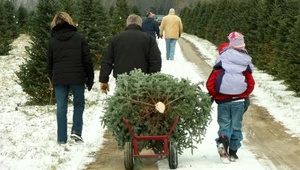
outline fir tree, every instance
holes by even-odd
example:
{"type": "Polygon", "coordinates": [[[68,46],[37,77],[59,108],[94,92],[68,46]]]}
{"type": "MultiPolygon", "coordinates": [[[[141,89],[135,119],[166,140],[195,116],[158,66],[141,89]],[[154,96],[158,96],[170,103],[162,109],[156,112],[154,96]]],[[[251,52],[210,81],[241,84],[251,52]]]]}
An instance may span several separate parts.
{"type": "Polygon", "coordinates": [[[295,18],[297,19],[290,31],[290,33],[287,37],[287,43],[284,56],[284,60],[280,60],[282,61],[281,66],[285,68],[281,70],[283,72],[280,74],[285,74],[284,78],[287,84],[288,83],[289,84],[289,88],[296,92],[299,97],[300,95],[300,85],[299,87],[300,81],[300,77],[298,73],[299,73],[300,69],[300,64],[299,60],[300,54],[300,41],[299,43],[300,33],[299,31],[300,27],[300,14],[298,11],[298,16],[295,18]]]}
{"type": "Polygon", "coordinates": [[[7,24],[8,22],[8,29],[6,29],[12,32],[12,37],[10,38],[14,39],[18,37],[19,36],[19,32],[17,22],[17,20],[15,8],[13,2],[9,0],[5,0],[4,3],[4,16],[6,19],[7,24]]]}
{"type": "Polygon", "coordinates": [[[8,53],[11,49],[11,45],[10,45],[12,41],[11,36],[12,38],[12,33],[9,29],[9,26],[7,20],[5,16],[5,12],[4,5],[3,1],[0,0],[0,35],[1,39],[0,44],[0,55],[7,55],[8,53]]]}
{"type": "Polygon", "coordinates": [[[46,64],[47,58],[47,51],[48,43],[50,36],[50,24],[58,9],[58,5],[55,0],[39,0],[38,2],[36,14],[34,20],[35,27],[33,27],[31,38],[32,42],[31,47],[26,49],[29,55],[29,59],[26,60],[24,64],[20,66],[20,71],[16,73],[19,79],[18,83],[22,86],[24,92],[26,92],[30,97],[30,101],[33,104],[41,104],[39,105],[49,104],[50,95],[48,90],[49,88],[49,82],[47,78],[46,64]]]}
{"type": "Polygon", "coordinates": [[[128,4],[127,0],[117,0],[114,10],[112,22],[112,34],[115,35],[115,34],[120,32],[123,31],[126,25],[126,20],[129,15],[130,15],[131,11],[130,6],[128,4]]]}
{"type": "Polygon", "coordinates": [[[21,32],[24,32],[24,26],[25,26],[27,21],[28,13],[27,9],[22,5],[24,4],[21,4],[18,9],[17,11],[17,15],[19,28],[21,32]]]}
{"type": "Polygon", "coordinates": [[[73,17],[76,16],[76,0],[59,0],[60,11],[66,12],[71,16],[73,20],[77,20],[73,17]]]}
{"type": "MultiPolygon", "coordinates": [[[[203,28],[206,26],[204,24],[206,23],[201,22],[202,18],[202,17],[205,13],[204,14],[205,10],[205,5],[200,3],[198,3],[197,6],[198,9],[199,7],[198,12],[195,17],[195,22],[194,24],[196,25],[195,30],[195,34],[200,37],[204,37],[204,33],[205,33],[203,28]],[[198,24],[195,24],[196,23],[198,24]]],[[[188,17],[190,17],[189,15],[188,17]]]]}
{"type": "Polygon", "coordinates": [[[269,68],[272,70],[273,75],[282,79],[286,79],[285,78],[290,76],[290,74],[286,74],[285,71],[288,66],[286,65],[285,61],[289,54],[290,53],[296,55],[299,53],[294,53],[294,51],[287,50],[290,46],[288,38],[297,20],[297,17],[295,17],[295,14],[299,13],[299,8],[300,2],[298,1],[288,0],[290,1],[284,1],[279,4],[281,8],[281,14],[282,18],[278,22],[275,41],[273,43],[274,51],[274,55],[276,55],[275,61],[273,63],[273,68],[269,68]],[[282,43],[285,42],[287,43],[282,43]]]}
{"type": "Polygon", "coordinates": [[[30,10],[28,14],[26,23],[24,27],[24,32],[31,35],[35,26],[35,12],[36,14],[35,10],[30,10]]]}
{"type": "Polygon", "coordinates": [[[81,0],[81,7],[79,10],[79,21],[78,25],[79,29],[87,39],[89,43],[90,48],[92,55],[93,61],[95,68],[99,68],[104,51],[107,45],[108,41],[110,37],[111,36],[110,31],[109,19],[105,8],[104,8],[102,0],[81,0]]]}
{"type": "MultiPolygon", "coordinates": [[[[199,89],[199,83],[193,84],[189,79],[178,79],[166,74],[160,73],[151,74],[151,75],[142,73],[141,70],[134,70],[127,74],[123,74],[118,77],[118,82],[116,86],[114,95],[106,99],[105,114],[101,119],[103,123],[115,138],[120,147],[124,147],[125,143],[132,140],[132,136],[121,118],[123,116],[127,119],[133,130],[137,136],[154,135],[163,135],[167,134],[176,116],[180,114],[180,120],[177,124],[169,139],[172,142],[177,142],[178,153],[181,154],[185,148],[196,148],[195,144],[200,143],[205,135],[206,130],[211,118],[211,101],[209,96],[204,92],[199,89]],[[165,106],[164,111],[160,112],[154,107],[159,103],[165,106]]],[[[140,152],[143,148],[151,149],[156,153],[162,153],[163,149],[162,141],[146,141],[140,143],[138,147],[140,152]]]]}
{"type": "Polygon", "coordinates": [[[136,5],[135,4],[132,8],[132,13],[137,15],[141,16],[141,13],[136,5]]]}

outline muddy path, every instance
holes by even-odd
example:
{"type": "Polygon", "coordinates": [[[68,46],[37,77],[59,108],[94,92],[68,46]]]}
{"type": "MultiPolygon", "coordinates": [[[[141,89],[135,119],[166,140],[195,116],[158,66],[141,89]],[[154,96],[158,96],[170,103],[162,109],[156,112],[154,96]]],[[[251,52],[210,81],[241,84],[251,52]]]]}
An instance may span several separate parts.
{"type": "MultiPolygon", "coordinates": [[[[270,166],[262,161],[268,159],[280,170],[298,170],[300,166],[300,140],[291,136],[290,134],[286,133],[286,129],[279,123],[275,121],[265,109],[254,104],[255,96],[251,96],[252,103],[244,117],[243,125],[243,129],[245,132],[247,141],[243,143],[245,145],[255,154],[258,160],[262,160],[261,162],[267,170],[271,169],[270,166]]],[[[124,156],[123,150],[119,149],[115,140],[107,131],[104,135],[103,149],[97,152],[96,157],[96,161],[87,166],[87,170],[124,170],[124,156]]],[[[207,78],[210,73],[212,68],[205,61],[206,59],[199,52],[196,47],[184,39],[178,39],[183,53],[187,60],[194,63],[198,66],[198,71],[207,78]]],[[[157,170],[156,158],[145,158],[143,170],[157,170]]]]}
{"type": "MultiPolygon", "coordinates": [[[[103,146],[102,149],[97,152],[95,156],[96,157],[96,161],[92,163],[87,166],[87,170],[124,170],[124,154],[123,150],[119,148],[117,142],[113,136],[107,131],[106,131],[103,137],[106,140],[103,142],[103,146]]],[[[151,158],[144,158],[143,162],[143,170],[158,170],[157,163],[157,159],[158,158],[155,157],[151,158]]],[[[142,151],[141,155],[142,154],[147,154],[145,153],[150,151],[148,151],[142,151]]]]}

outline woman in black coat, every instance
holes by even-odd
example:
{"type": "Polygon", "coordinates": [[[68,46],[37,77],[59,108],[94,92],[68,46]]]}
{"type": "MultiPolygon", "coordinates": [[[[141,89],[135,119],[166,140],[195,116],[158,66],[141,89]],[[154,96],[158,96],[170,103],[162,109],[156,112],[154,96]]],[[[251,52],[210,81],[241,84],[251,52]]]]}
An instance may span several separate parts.
{"type": "Polygon", "coordinates": [[[87,41],[81,34],[77,33],[77,29],[71,17],[65,12],[59,12],[54,18],[51,24],[51,36],[49,43],[47,54],[47,68],[48,76],[51,80],[54,87],[57,105],[57,142],[61,144],[67,143],[67,118],[68,100],[69,90],[71,90],[73,95],[73,103],[74,107],[73,120],[73,125],[71,131],[71,138],[78,142],[83,142],[82,136],[83,117],[83,113],[85,105],[84,90],[85,92],[85,83],[90,91],[93,85],[94,77],[93,63],[92,62],[90,51],[87,41]]]}

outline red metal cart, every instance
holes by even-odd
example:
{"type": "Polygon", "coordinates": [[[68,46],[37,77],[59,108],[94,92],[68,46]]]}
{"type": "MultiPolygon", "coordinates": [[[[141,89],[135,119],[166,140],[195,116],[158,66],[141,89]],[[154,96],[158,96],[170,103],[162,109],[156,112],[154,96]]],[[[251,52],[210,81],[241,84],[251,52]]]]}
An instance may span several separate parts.
{"type": "Polygon", "coordinates": [[[134,166],[134,157],[145,157],[162,156],[166,156],[168,157],[169,167],[171,169],[176,169],[178,166],[178,159],[177,146],[175,142],[168,142],[168,138],[171,134],[175,127],[178,121],[180,116],[178,115],[177,115],[169,131],[166,135],[150,136],[138,136],[135,134],[126,118],[123,116],[122,118],[124,122],[128,128],[130,132],[133,137],[133,145],[132,142],[127,142],[125,143],[124,154],[124,161],[125,169],[128,170],[133,170],[134,166]],[[144,141],[147,140],[162,140],[164,143],[164,152],[161,154],[139,154],[138,147],[138,141],[144,141]]]}

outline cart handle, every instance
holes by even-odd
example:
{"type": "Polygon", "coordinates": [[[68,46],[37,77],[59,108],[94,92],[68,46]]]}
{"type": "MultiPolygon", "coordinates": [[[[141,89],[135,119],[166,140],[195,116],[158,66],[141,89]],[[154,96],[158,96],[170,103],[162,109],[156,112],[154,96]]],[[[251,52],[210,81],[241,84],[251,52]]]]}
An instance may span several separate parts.
{"type": "MultiPolygon", "coordinates": [[[[129,123],[125,117],[123,115],[122,118],[124,122],[128,128],[132,136],[135,138],[137,137],[131,127],[129,123]]],[[[172,125],[167,135],[167,137],[170,136],[176,125],[179,119],[180,115],[177,115],[173,123],[172,124],[172,125]]]]}
{"type": "Polygon", "coordinates": [[[133,137],[136,138],[136,136],[129,123],[125,117],[123,115],[122,118],[123,120],[130,132],[133,137]]]}
{"type": "Polygon", "coordinates": [[[168,132],[167,136],[170,136],[176,125],[179,119],[180,115],[177,115],[171,127],[169,132],[168,132]]]}

